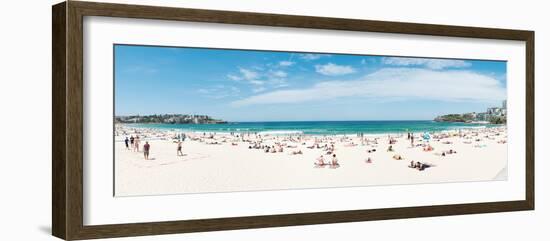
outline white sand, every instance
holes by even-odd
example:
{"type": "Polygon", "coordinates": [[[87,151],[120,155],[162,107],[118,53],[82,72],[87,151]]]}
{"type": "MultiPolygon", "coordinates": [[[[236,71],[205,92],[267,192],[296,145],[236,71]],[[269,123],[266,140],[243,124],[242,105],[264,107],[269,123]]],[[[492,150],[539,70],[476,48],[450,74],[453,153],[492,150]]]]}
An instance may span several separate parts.
{"type": "MultiPolygon", "coordinates": [[[[117,196],[243,191],[357,186],[482,181],[503,180],[507,179],[507,144],[497,143],[506,139],[506,128],[472,130],[464,137],[455,136],[429,142],[436,150],[429,152],[423,151],[422,147],[411,148],[406,136],[396,137],[395,152],[387,152],[388,136],[378,138],[378,145],[362,145],[359,137],[348,135],[350,139],[342,141],[340,137],[331,137],[335,143],[336,153],[340,164],[340,168],[322,167],[315,167],[314,163],[318,157],[327,151],[305,148],[314,142],[312,136],[307,140],[298,142],[282,141],[283,137],[279,136],[279,141],[291,145],[297,145],[297,148],[284,148],[284,153],[266,153],[262,150],[248,148],[251,144],[226,134],[217,134],[214,139],[200,138],[183,142],[183,156],[176,156],[177,145],[171,138],[173,133],[149,130],[142,130],[140,152],[147,139],[151,145],[150,160],[144,160],[143,153],[126,149],[122,140],[126,135],[116,136],[115,149],[115,192],[117,196]],[[408,167],[411,160],[434,165],[422,171],[408,167]],[[456,150],[456,154],[441,156],[435,154],[451,149],[456,150]],[[404,160],[396,160],[391,157],[397,154],[403,156],[404,160]],[[301,150],[303,155],[290,155],[295,150],[301,150]],[[359,145],[352,147],[344,146],[351,141],[359,145]],[[222,143],[218,145],[205,144],[214,141],[222,143]],[[367,153],[366,149],[376,149],[375,153],[367,153]],[[373,159],[372,163],[364,162],[369,156],[373,159]],[[233,139],[238,146],[230,144],[233,139]],[[450,140],[453,144],[442,144],[450,140]],[[473,142],[468,145],[463,142],[473,142]]],[[[272,145],[276,141],[274,136],[264,137],[264,144],[272,145]]],[[[331,161],[330,155],[325,155],[325,161],[331,161]]],[[[119,131],[128,129],[119,126],[119,131]]],[[[416,144],[421,143],[417,136],[416,144]]],[[[203,136],[191,133],[190,135],[203,136]]]]}

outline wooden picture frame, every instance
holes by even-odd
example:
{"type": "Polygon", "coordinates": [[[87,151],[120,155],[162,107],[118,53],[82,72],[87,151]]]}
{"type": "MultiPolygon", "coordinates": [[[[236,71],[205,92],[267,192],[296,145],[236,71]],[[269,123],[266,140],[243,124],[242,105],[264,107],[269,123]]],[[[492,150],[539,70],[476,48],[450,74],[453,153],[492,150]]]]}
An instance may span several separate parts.
{"type": "Polygon", "coordinates": [[[166,234],[223,230],[257,228],[394,219],[529,210],[534,210],[534,45],[534,32],[530,31],[407,23],[301,16],[175,8],[72,1],[68,1],[53,6],[52,23],[52,85],[52,101],[53,107],[52,118],[52,231],[54,236],[68,240],[166,234]],[[526,45],[525,55],[526,65],[526,113],[525,200],[466,204],[408,207],[274,215],[142,223],[88,226],[83,224],[83,51],[83,16],[103,16],[121,18],[133,18],[218,23],[357,31],[442,36],[487,39],[524,41],[526,45]]]}

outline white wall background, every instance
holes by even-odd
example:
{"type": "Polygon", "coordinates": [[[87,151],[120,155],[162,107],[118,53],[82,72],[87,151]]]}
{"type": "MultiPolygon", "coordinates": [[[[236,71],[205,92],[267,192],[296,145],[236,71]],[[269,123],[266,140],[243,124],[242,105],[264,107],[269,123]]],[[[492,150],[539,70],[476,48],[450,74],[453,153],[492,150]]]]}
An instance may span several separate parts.
{"type": "MultiPolygon", "coordinates": [[[[550,236],[548,225],[550,221],[550,173],[550,164],[544,154],[544,148],[550,143],[544,135],[550,134],[547,119],[550,111],[544,106],[550,99],[545,93],[549,88],[550,70],[545,67],[550,65],[550,28],[547,23],[550,19],[545,1],[528,0],[508,2],[492,0],[488,1],[389,0],[368,2],[347,0],[329,1],[301,0],[256,1],[248,0],[219,1],[213,0],[191,1],[175,1],[129,0],[123,2],[199,8],[307,15],[459,25],[536,30],[536,149],[540,151],[536,155],[536,211],[383,221],[245,230],[119,239],[122,240],[259,240],[394,240],[398,239],[417,240],[547,240],[550,236]]],[[[50,6],[59,1],[6,1],[0,11],[0,104],[0,240],[57,240],[50,236],[51,200],[51,12],[50,6]]]]}

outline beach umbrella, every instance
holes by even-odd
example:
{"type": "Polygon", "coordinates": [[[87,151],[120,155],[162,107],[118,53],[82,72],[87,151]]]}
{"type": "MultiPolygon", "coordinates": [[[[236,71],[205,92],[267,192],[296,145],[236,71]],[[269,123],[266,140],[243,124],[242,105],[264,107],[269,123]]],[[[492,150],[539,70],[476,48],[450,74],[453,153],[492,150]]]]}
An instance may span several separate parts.
{"type": "Polygon", "coordinates": [[[423,139],[426,141],[429,141],[431,138],[430,134],[427,132],[426,131],[423,135],[423,139]]]}

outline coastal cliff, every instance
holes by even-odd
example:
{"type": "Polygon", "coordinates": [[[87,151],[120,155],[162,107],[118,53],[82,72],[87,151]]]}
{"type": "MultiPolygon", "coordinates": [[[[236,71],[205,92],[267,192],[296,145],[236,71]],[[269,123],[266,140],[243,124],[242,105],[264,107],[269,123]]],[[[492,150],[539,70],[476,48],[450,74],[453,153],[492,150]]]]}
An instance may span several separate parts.
{"type": "Polygon", "coordinates": [[[433,121],[440,122],[453,122],[476,123],[481,123],[502,124],[506,124],[507,120],[507,103],[504,99],[501,107],[489,107],[486,112],[477,113],[475,112],[460,114],[449,114],[438,116],[433,121]]]}
{"type": "Polygon", "coordinates": [[[483,118],[479,118],[477,115],[470,113],[466,114],[450,114],[439,116],[437,116],[434,120],[434,121],[439,122],[452,122],[475,123],[480,123],[501,124],[505,124],[506,122],[506,116],[504,115],[498,115],[484,116],[483,118]]]}
{"type": "Polygon", "coordinates": [[[165,114],[161,115],[148,115],[140,116],[142,115],[120,116],[115,116],[115,123],[152,123],[175,124],[224,124],[228,122],[226,121],[215,119],[207,115],[195,115],[173,114],[165,114]]]}

